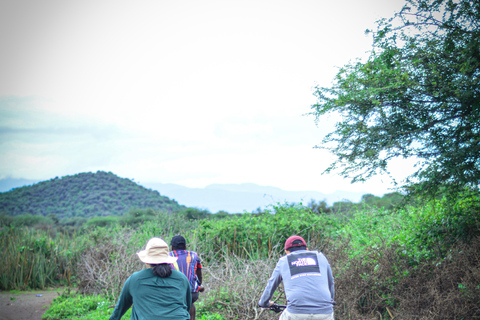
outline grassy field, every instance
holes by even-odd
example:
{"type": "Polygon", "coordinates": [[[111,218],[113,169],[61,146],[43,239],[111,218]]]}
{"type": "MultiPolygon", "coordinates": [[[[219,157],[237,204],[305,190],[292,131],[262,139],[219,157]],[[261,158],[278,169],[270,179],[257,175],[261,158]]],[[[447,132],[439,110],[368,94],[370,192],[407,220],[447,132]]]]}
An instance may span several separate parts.
{"type": "MultiPolygon", "coordinates": [[[[168,243],[173,235],[181,233],[187,238],[188,249],[196,251],[203,261],[205,290],[197,303],[197,319],[207,320],[248,319],[276,319],[279,315],[257,308],[257,302],[278,259],[282,254],[284,240],[292,234],[302,235],[307,241],[310,249],[322,251],[331,262],[336,284],[336,319],[469,319],[480,318],[480,241],[479,200],[476,195],[466,194],[453,203],[443,199],[425,202],[420,206],[406,206],[388,209],[367,206],[357,206],[350,211],[321,213],[301,205],[278,204],[263,213],[228,216],[221,219],[200,219],[190,220],[178,215],[156,212],[144,221],[138,220],[133,224],[113,220],[105,226],[89,225],[69,236],[48,229],[4,226],[0,234],[0,243],[3,249],[0,254],[2,290],[36,288],[61,283],[69,289],[53,302],[43,319],[107,319],[126,279],[130,274],[143,268],[135,254],[152,236],[163,237],[168,243]]],[[[285,297],[280,287],[274,298],[280,303],[285,303],[285,297]]]]}

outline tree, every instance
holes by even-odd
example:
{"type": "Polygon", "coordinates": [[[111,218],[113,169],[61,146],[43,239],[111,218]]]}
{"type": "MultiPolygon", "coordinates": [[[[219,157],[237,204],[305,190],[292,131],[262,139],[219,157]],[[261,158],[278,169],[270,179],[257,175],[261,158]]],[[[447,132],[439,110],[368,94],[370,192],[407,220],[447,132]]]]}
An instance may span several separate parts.
{"type": "Polygon", "coordinates": [[[377,31],[368,33],[373,34],[373,48],[366,62],[357,61],[340,68],[331,88],[317,87],[315,91],[318,101],[311,107],[317,120],[329,113],[338,113],[340,118],[334,131],[325,136],[320,147],[331,151],[337,158],[325,171],[340,170],[342,175],[352,178],[352,182],[362,181],[378,173],[390,173],[387,166],[391,159],[399,157],[417,159],[417,171],[404,182],[408,190],[434,195],[442,188],[462,188],[469,186],[478,189],[480,176],[480,0],[407,0],[406,5],[389,20],[383,19],[377,22],[377,31]]]}
{"type": "Polygon", "coordinates": [[[328,206],[326,200],[318,201],[318,203],[313,199],[311,199],[307,206],[309,208],[316,214],[329,213],[331,212],[331,208],[328,208],[328,206]]]}
{"type": "Polygon", "coordinates": [[[207,218],[210,214],[209,210],[195,208],[191,207],[192,208],[187,208],[179,212],[181,213],[178,214],[183,214],[187,220],[196,220],[203,219],[207,218]]]}

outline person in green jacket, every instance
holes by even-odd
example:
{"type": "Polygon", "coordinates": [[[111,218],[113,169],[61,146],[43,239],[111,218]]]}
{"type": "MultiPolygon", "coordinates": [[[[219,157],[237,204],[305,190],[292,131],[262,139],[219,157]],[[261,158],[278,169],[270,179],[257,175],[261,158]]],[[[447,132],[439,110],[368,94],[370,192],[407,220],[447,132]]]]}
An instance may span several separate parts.
{"type": "Polygon", "coordinates": [[[169,249],[167,243],[160,238],[153,238],[148,241],[145,249],[138,252],[137,254],[140,260],[146,264],[147,268],[138,272],[133,273],[126,281],[124,285],[120,296],[110,320],[120,320],[127,310],[133,305],[131,317],[132,320],[152,319],[190,320],[191,296],[191,290],[189,282],[187,278],[183,273],[173,269],[171,264],[175,263],[177,258],[169,256],[169,249]]]}

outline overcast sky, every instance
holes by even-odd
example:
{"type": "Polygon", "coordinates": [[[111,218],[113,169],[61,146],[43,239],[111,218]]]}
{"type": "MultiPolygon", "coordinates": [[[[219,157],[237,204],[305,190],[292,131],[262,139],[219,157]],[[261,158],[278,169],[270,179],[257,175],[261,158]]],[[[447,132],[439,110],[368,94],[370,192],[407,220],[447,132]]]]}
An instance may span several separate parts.
{"type": "MultiPolygon", "coordinates": [[[[312,190],[329,193],[335,190],[366,191],[378,194],[386,192],[391,185],[387,177],[379,177],[363,184],[353,184],[335,174],[321,175],[333,158],[325,151],[313,148],[332,127],[334,118],[323,119],[316,127],[314,117],[305,115],[315,101],[314,86],[330,86],[339,67],[356,58],[365,58],[372,42],[364,31],[375,26],[375,21],[382,17],[390,17],[403,6],[404,1],[394,0],[264,0],[120,1],[88,0],[66,1],[1,0],[0,8],[0,180],[7,177],[41,180],[84,172],[102,170],[140,182],[174,183],[190,187],[202,187],[214,183],[253,183],[290,190],[312,190]]],[[[412,169],[408,166],[394,165],[392,169],[397,178],[412,169]]]]}

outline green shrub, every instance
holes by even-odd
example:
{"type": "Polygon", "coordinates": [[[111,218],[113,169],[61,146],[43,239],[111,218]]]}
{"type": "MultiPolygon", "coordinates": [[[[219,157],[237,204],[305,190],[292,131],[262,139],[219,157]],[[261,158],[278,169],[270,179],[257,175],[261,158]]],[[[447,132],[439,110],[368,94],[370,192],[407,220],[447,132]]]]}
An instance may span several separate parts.
{"type": "Polygon", "coordinates": [[[14,219],[14,217],[4,214],[0,214],[0,228],[5,227],[10,227],[14,219]]]}
{"type": "Polygon", "coordinates": [[[199,318],[197,315],[196,319],[203,320],[225,320],[225,318],[219,314],[215,313],[204,313],[206,314],[202,314],[199,318]]]}
{"type": "Polygon", "coordinates": [[[480,197],[476,194],[467,192],[458,196],[453,202],[445,198],[428,202],[422,207],[415,209],[417,220],[411,231],[411,236],[408,243],[411,247],[418,247],[423,249],[426,253],[426,258],[444,257],[448,254],[449,248],[459,242],[468,242],[472,239],[480,235],[480,197]]]}
{"type": "Polygon", "coordinates": [[[358,256],[364,255],[373,248],[377,248],[385,244],[390,245],[397,240],[400,239],[402,234],[405,235],[405,232],[412,229],[413,225],[416,221],[416,217],[415,213],[407,210],[393,211],[373,208],[371,209],[365,209],[355,212],[352,219],[336,232],[343,238],[350,240],[350,248],[348,253],[351,258],[358,256]]]}
{"type": "Polygon", "coordinates": [[[33,226],[42,224],[49,225],[53,225],[54,221],[53,220],[42,215],[23,214],[17,216],[12,220],[11,225],[15,227],[33,227],[33,226]]]}
{"type": "Polygon", "coordinates": [[[312,213],[311,209],[300,204],[294,205],[273,205],[271,210],[257,214],[247,213],[224,220],[203,220],[199,222],[199,226],[194,236],[202,241],[202,252],[215,254],[207,259],[216,259],[225,253],[253,260],[268,257],[283,252],[284,241],[291,235],[298,234],[303,236],[313,249],[326,238],[334,235],[334,231],[340,224],[338,217],[330,215],[320,215],[312,213]]]}
{"type": "Polygon", "coordinates": [[[102,314],[103,313],[107,315],[105,308],[108,304],[104,297],[100,295],[82,295],[67,289],[62,295],[54,299],[48,310],[43,314],[42,319],[47,320],[57,320],[77,318],[100,308],[98,313],[102,314]]]}
{"type": "Polygon", "coordinates": [[[480,209],[480,200],[476,195],[466,194],[452,203],[445,199],[432,200],[419,207],[409,206],[400,210],[366,209],[357,211],[349,222],[337,231],[345,239],[350,239],[349,256],[353,257],[366,254],[366,250],[384,245],[398,245],[401,255],[409,259],[411,263],[417,264],[426,259],[434,259],[438,257],[445,257],[448,253],[450,247],[458,242],[467,242],[480,235],[480,220],[478,216],[480,209]]]}
{"type": "Polygon", "coordinates": [[[143,209],[139,208],[131,208],[127,213],[120,218],[120,222],[123,226],[127,226],[135,227],[140,225],[148,221],[153,221],[157,218],[158,214],[157,212],[150,208],[143,209]]]}
{"type": "Polygon", "coordinates": [[[113,226],[119,223],[118,218],[113,216],[106,216],[104,217],[94,217],[88,220],[85,224],[86,228],[104,227],[108,227],[113,226]]]}

